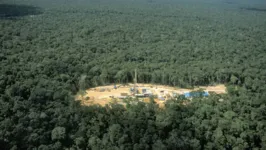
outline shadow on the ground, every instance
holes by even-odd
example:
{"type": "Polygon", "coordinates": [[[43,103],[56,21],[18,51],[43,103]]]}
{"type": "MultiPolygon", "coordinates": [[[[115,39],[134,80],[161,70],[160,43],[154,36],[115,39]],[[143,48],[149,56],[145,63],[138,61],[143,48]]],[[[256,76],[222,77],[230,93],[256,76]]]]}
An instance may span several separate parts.
{"type": "Polygon", "coordinates": [[[260,8],[247,7],[243,7],[239,9],[251,11],[266,12],[266,9],[260,8]]]}
{"type": "Polygon", "coordinates": [[[43,12],[41,8],[33,6],[25,5],[21,5],[5,4],[0,4],[0,18],[5,19],[7,19],[21,17],[29,15],[38,15],[43,13],[41,12],[43,12]]]}

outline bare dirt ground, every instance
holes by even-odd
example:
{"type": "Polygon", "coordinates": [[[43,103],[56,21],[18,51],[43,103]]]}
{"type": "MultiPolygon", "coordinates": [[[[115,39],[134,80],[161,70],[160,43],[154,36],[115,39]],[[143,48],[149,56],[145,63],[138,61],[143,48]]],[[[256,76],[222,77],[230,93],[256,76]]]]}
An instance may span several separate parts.
{"type": "MultiPolygon", "coordinates": [[[[105,86],[101,86],[93,88],[86,90],[86,91],[83,95],[81,94],[76,95],[76,100],[80,100],[83,105],[87,105],[98,104],[103,106],[109,103],[114,101],[114,99],[119,103],[123,104],[122,100],[119,98],[124,97],[134,97],[132,93],[130,92],[130,88],[134,87],[133,83],[126,85],[116,85],[117,89],[114,88],[114,85],[105,86]]],[[[202,89],[207,92],[213,92],[219,94],[221,94],[226,93],[226,89],[225,85],[221,84],[214,86],[201,86],[197,88],[193,89],[187,89],[168,86],[163,85],[147,84],[137,84],[137,88],[140,92],[141,95],[142,93],[142,89],[146,89],[151,92],[154,96],[163,98],[164,100],[156,98],[155,97],[155,102],[162,106],[166,100],[170,99],[176,95],[181,95],[187,92],[189,92],[195,90],[202,89]]],[[[140,98],[145,102],[149,102],[149,98],[140,98]]]]}

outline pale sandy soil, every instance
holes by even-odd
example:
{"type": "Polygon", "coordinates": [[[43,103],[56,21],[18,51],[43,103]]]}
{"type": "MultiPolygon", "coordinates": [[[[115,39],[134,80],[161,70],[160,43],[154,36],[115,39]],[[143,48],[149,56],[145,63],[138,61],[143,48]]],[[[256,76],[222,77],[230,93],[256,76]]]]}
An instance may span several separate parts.
{"type": "MultiPolygon", "coordinates": [[[[116,102],[123,104],[122,100],[118,99],[117,97],[121,96],[121,93],[127,94],[129,96],[133,96],[131,92],[130,93],[130,88],[135,86],[132,84],[130,84],[126,86],[120,85],[115,85],[119,88],[115,89],[114,90],[114,85],[105,86],[101,86],[93,88],[86,90],[86,92],[83,96],[79,95],[76,95],[76,100],[80,100],[83,105],[86,105],[99,104],[103,106],[115,100],[112,98],[116,98],[116,102]]],[[[162,85],[146,84],[137,84],[137,87],[141,93],[142,89],[144,88],[150,90],[153,94],[158,96],[161,97],[161,96],[165,97],[165,100],[169,99],[173,97],[173,93],[180,95],[193,90],[197,90],[200,88],[208,92],[214,92],[218,94],[221,94],[226,93],[226,89],[225,85],[221,84],[214,86],[201,86],[197,88],[193,89],[185,89],[162,85]]],[[[164,105],[164,101],[157,99],[154,100],[161,106],[164,105]]],[[[149,102],[149,98],[143,98],[142,100],[146,102],[149,102]]]]}

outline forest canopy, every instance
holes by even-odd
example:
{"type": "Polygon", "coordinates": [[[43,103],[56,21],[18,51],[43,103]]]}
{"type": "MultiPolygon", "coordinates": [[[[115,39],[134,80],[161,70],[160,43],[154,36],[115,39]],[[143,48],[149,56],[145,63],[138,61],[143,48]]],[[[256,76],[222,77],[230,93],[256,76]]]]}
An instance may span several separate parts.
{"type": "Polygon", "coordinates": [[[169,149],[187,150],[224,149],[228,150],[259,149],[266,149],[266,17],[265,11],[250,11],[240,8],[255,8],[262,10],[266,8],[248,5],[243,1],[238,0],[231,4],[227,1],[189,0],[163,0],[133,1],[129,0],[93,1],[78,0],[74,1],[56,0],[15,0],[11,1],[3,0],[0,4],[0,132],[0,150],[32,149],[45,150],[56,149],[83,150],[114,149],[156,149],[160,150],[169,149]],[[97,86],[117,83],[128,83],[133,82],[135,68],[138,68],[138,82],[169,85],[177,87],[190,88],[201,85],[226,84],[228,93],[219,95],[213,93],[206,97],[198,97],[193,99],[189,105],[182,105],[187,99],[183,97],[167,101],[163,110],[151,99],[150,103],[137,102],[133,104],[129,103],[125,106],[114,103],[104,107],[96,105],[90,106],[82,106],[79,102],[74,100],[74,96],[78,91],[97,86]],[[16,17],[5,17],[2,6],[16,6],[16,17]],[[34,12],[35,8],[41,11],[34,12]]]}

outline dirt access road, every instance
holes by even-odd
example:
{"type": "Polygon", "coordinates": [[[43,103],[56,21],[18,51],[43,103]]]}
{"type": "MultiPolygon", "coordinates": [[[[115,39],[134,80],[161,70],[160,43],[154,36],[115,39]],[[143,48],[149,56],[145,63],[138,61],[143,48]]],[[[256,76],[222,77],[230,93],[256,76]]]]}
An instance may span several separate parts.
{"type": "MultiPolygon", "coordinates": [[[[105,86],[101,86],[93,88],[88,89],[83,95],[80,95],[80,94],[76,96],[76,100],[80,100],[83,105],[86,105],[99,104],[103,106],[113,101],[114,101],[114,97],[116,99],[118,103],[123,103],[121,99],[118,99],[122,96],[126,96],[133,97],[132,93],[130,92],[130,88],[134,87],[134,84],[129,84],[127,85],[116,85],[117,88],[115,90],[114,85],[105,86]]],[[[141,94],[142,89],[146,89],[150,91],[154,95],[158,97],[165,97],[165,101],[164,100],[160,100],[156,98],[155,100],[159,105],[163,105],[163,104],[167,99],[171,99],[175,95],[181,95],[187,92],[193,91],[195,90],[202,89],[207,92],[214,92],[218,94],[221,94],[226,93],[226,89],[225,85],[221,84],[214,86],[200,86],[196,88],[192,89],[187,89],[168,86],[163,85],[147,84],[137,84],[137,88],[140,92],[141,94]]],[[[149,101],[149,98],[143,98],[144,101],[149,101]]]]}

